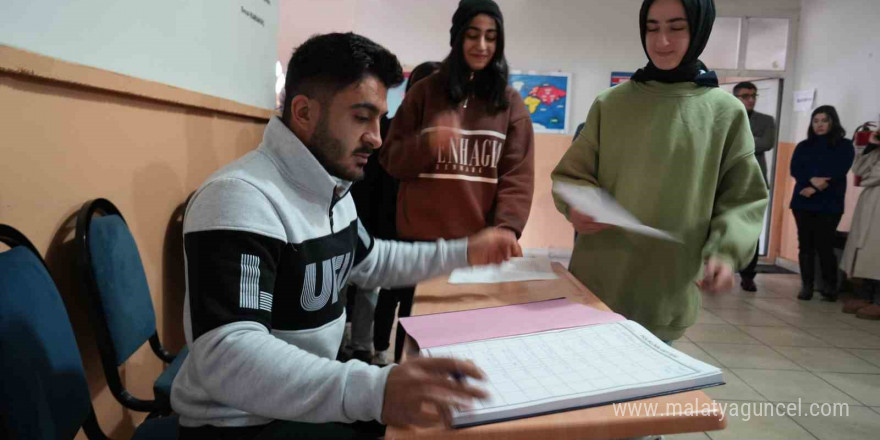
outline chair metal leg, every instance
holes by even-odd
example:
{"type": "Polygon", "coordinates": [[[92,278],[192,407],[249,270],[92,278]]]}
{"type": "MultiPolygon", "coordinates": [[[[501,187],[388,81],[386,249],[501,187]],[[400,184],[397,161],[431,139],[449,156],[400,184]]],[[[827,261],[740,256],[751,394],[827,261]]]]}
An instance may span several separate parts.
{"type": "Polygon", "coordinates": [[[175,360],[176,355],[170,353],[162,346],[157,333],[154,333],[149,340],[150,346],[154,353],[164,362],[169,364],[175,360]]]}
{"type": "Polygon", "coordinates": [[[107,436],[103,432],[100,427],[97,420],[95,412],[93,407],[92,407],[85,421],[82,426],[84,432],[89,440],[109,440],[107,436]]]}

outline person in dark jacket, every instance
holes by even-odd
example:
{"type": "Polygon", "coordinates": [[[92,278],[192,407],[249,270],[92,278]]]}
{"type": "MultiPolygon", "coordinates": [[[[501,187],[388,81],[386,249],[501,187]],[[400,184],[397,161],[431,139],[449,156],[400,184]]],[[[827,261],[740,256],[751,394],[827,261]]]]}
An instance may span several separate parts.
{"type": "Polygon", "coordinates": [[[814,256],[818,253],[824,283],[822,299],[828,301],[836,301],[837,264],[833,251],[833,241],[837,226],[844,211],[844,201],[847,185],[846,177],[854,159],[854,148],[852,142],[844,137],[846,132],[840,123],[836,108],[826,105],[815,109],[812,115],[807,139],[798,144],[791,159],[790,172],[796,182],[790,206],[797,224],[799,248],[799,263],[801,272],[802,286],[798,299],[811,300],[813,295],[815,265],[814,256]]]}
{"type": "MultiPolygon", "coordinates": [[[[755,111],[758,94],[757,86],[750,82],[742,82],[734,86],[733,93],[745,106],[749,117],[749,123],[755,144],[755,155],[768,188],[770,188],[765,157],[765,153],[771,151],[776,145],[776,124],[772,116],[755,111]]],[[[754,282],[759,255],[759,243],[756,243],[756,250],[753,258],[749,264],[740,271],[741,279],[741,288],[746,291],[757,292],[757,286],[754,282]]]]}
{"type": "MultiPolygon", "coordinates": [[[[375,292],[361,292],[363,295],[350,295],[359,298],[353,306],[352,314],[351,357],[369,363],[374,359],[371,344],[379,354],[388,349],[390,345],[390,333],[398,303],[408,310],[412,304],[412,293],[405,295],[407,289],[385,289],[375,292]]],[[[376,237],[389,240],[396,240],[396,207],[399,182],[385,171],[379,162],[378,154],[374,153],[369,157],[365,170],[365,178],[352,187],[352,195],[360,217],[366,229],[376,237]]],[[[416,83],[439,70],[440,62],[430,61],[420,64],[412,70],[405,87],[405,94],[416,83]]],[[[380,122],[380,133],[384,143],[392,120],[384,115],[380,122]]],[[[380,355],[377,364],[384,365],[390,363],[380,355]]],[[[358,289],[353,286],[349,289],[358,289]]]]}

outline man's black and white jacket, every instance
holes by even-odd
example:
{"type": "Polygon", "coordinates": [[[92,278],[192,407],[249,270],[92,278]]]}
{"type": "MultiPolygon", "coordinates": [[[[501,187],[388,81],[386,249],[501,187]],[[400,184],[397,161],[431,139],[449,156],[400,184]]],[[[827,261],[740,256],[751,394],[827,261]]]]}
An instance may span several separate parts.
{"type": "Polygon", "coordinates": [[[181,426],[247,426],[267,423],[274,419],[314,422],[380,420],[386,380],[391,367],[380,368],[355,361],[340,363],[335,360],[345,326],[345,311],[340,292],[349,281],[368,289],[406,285],[467,265],[467,239],[414,244],[374,240],[361,225],[348,190],[350,184],[332,177],[280,119],[273,118],[266,127],[260,147],[212,175],[194,194],[185,212],[184,231],[187,290],[184,311],[185,336],[191,351],[174,382],[171,395],[173,409],[180,414],[181,426]]]}

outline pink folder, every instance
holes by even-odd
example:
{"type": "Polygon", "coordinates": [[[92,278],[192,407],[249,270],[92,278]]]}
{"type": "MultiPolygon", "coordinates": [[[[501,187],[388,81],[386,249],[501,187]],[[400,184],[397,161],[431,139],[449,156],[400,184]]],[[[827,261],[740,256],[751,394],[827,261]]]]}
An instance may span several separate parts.
{"type": "Polygon", "coordinates": [[[621,321],[626,319],[617,313],[597,309],[563,298],[536,302],[464,311],[442,313],[403,318],[399,319],[408,334],[415,339],[421,349],[502,337],[535,333],[545,331],[621,321]]]}

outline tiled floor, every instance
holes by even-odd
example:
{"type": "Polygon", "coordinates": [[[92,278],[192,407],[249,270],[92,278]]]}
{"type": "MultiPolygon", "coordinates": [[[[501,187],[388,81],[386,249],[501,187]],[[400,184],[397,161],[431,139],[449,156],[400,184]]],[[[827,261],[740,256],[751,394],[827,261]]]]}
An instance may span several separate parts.
{"type": "Polygon", "coordinates": [[[751,408],[752,413],[747,417],[741,412],[736,417],[728,412],[728,428],[722,431],[665,436],[666,440],[750,439],[880,439],[880,321],[866,321],[839,312],[843,304],[820,302],[817,295],[811,302],[797,301],[799,279],[797,275],[760,275],[756,280],[760,291],[753,293],[737,290],[723,295],[704,295],[703,308],[697,324],[690,328],[684,337],[672,345],[691,356],[722,368],[727,385],[706,390],[707,394],[722,404],[751,408]],[[760,414],[762,402],[794,403],[801,401],[801,414],[760,414]],[[810,414],[811,408],[828,413],[835,410],[848,413],[823,416],[810,414]]]}

